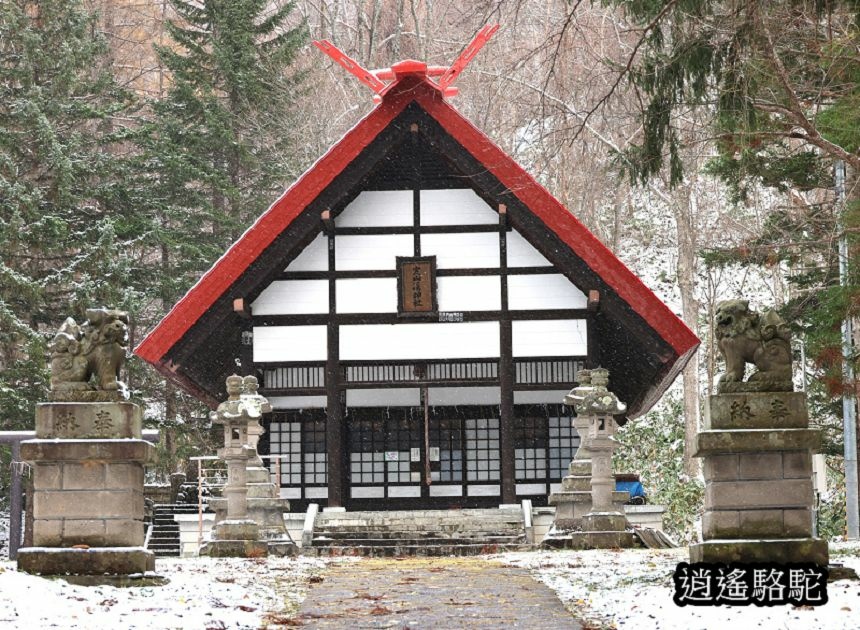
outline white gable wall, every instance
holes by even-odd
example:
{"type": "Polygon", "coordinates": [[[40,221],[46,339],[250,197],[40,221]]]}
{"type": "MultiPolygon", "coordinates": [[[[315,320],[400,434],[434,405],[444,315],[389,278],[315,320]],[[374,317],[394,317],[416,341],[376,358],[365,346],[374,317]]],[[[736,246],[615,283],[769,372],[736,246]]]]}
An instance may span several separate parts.
{"type": "Polygon", "coordinates": [[[290,280],[286,281],[274,281],[263,291],[251,305],[252,314],[257,315],[288,314],[313,314],[328,313],[329,307],[328,282],[324,280],[290,280]]]}
{"type": "Polygon", "coordinates": [[[414,251],[414,240],[412,235],[406,234],[394,235],[347,235],[337,236],[335,240],[335,269],[339,271],[350,270],[375,270],[396,269],[396,256],[412,256],[414,251]]]}
{"type": "MultiPolygon", "coordinates": [[[[406,320],[393,324],[353,324],[340,326],[340,356],[342,360],[386,360],[494,358],[499,356],[499,322],[413,322],[406,320]]],[[[447,314],[502,310],[499,232],[494,229],[487,232],[453,232],[420,234],[420,255],[436,257],[439,311],[447,314]],[[491,269],[499,272],[446,276],[445,270],[491,269]]],[[[549,262],[516,230],[507,231],[508,278],[508,307],[512,312],[553,309],[585,309],[587,297],[561,273],[517,274],[517,268],[550,266],[549,262]]],[[[335,234],[335,271],[364,272],[395,271],[397,257],[415,255],[414,234],[335,234]]],[[[584,356],[587,352],[586,320],[572,319],[513,321],[513,354],[518,357],[559,356],[584,356]]],[[[320,361],[326,358],[326,326],[298,324],[255,328],[254,360],[258,362],[297,361],[320,361]]],[[[252,315],[276,316],[325,315],[329,312],[329,279],[280,279],[271,283],[252,304],[252,315]]],[[[410,227],[414,220],[412,191],[363,191],[335,219],[336,229],[410,227]]],[[[498,225],[498,213],[470,189],[452,190],[425,190],[420,193],[420,226],[498,225]]],[[[392,277],[336,278],[336,312],[344,314],[391,314],[397,312],[397,280],[392,277]]],[[[288,267],[287,272],[324,272],[328,270],[328,238],[320,233],[288,267]]]]}
{"type": "Polygon", "coordinates": [[[457,225],[498,224],[498,214],[471,189],[447,189],[445,190],[424,190],[420,192],[420,224],[424,226],[457,225]]]}
{"type": "Polygon", "coordinates": [[[335,220],[336,227],[372,227],[411,226],[413,222],[413,193],[410,189],[406,191],[363,191],[347,206],[335,220]]]}
{"type": "Polygon", "coordinates": [[[346,325],[340,327],[340,359],[345,360],[399,360],[422,359],[447,359],[485,357],[498,357],[500,344],[498,322],[469,322],[465,323],[440,323],[346,325]]]}
{"type": "Polygon", "coordinates": [[[316,237],[286,268],[287,271],[326,271],[328,268],[328,247],[327,238],[321,234],[316,237]]]}

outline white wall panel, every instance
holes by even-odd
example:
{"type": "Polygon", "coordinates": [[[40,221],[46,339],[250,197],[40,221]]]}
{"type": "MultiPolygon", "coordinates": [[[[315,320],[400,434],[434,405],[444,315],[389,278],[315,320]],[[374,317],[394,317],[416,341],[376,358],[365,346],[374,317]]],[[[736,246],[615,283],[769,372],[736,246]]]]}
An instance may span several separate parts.
{"type": "Polygon", "coordinates": [[[508,280],[509,308],[513,310],[587,308],[587,299],[585,294],[581,291],[562,274],[540,274],[536,275],[509,275],[508,280]]]}
{"type": "Polygon", "coordinates": [[[378,389],[352,389],[346,391],[346,407],[376,407],[399,406],[420,406],[420,388],[406,388],[392,389],[380,388],[378,389]]]}
{"type": "Polygon", "coordinates": [[[327,331],[325,325],[307,326],[280,326],[254,327],[253,344],[253,361],[258,362],[297,361],[314,361],[325,360],[327,356],[327,331]]]}
{"type": "Polygon", "coordinates": [[[516,321],[512,322],[512,344],[513,356],[517,357],[540,356],[579,356],[587,354],[587,328],[585,319],[575,320],[538,320],[516,321]]]}
{"type": "Polygon", "coordinates": [[[305,498],[328,499],[328,489],[324,487],[307,487],[305,490],[305,498]]]}
{"type": "MultiPolygon", "coordinates": [[[[569,394],[569,390],[535,390],[533,391],[514,391],[514,404],[562,404],[565,395],[569,394]]],[[[571,387],[574,385],[571,382],[571,387]]]]}
{"type": "Polygon", "coordinates": [[[439,311],[470,311],[501,310],[501,285],[499,276],[453,276],[437,278],[439,311]]]}
{"type": "Polygon", "coordinates": [[[463,496],[462,486],[440,485],[434,485],[436,484],[430,486],[429,491],[429,496],[434,497],[440,497],[463,496]]]}
{"type": "Polygon", "coordinates": [[[388,497],[393,498],[420,498],[421,494],[421,486],[388,486],[388,497]]]}
{"type": "Polygon", "coordinates": [[[328,270],[328,238],[324,235],[320,234],[287,266],[286,271],[324,271],[328,270]]]}
{"type": "Polygon", "coordinates": [[[335,219],[336,227],[369,227],[392,226],[411,226],[413,222],[413,193],[410,189],[405,191],[363,191],[335,219]]]}
{"type": "Polygon", "coordinates": [[[433,359],[499,357],[499,322],[468,322],[463,323],[431,323],[384,325],[346,325],[340,327],[340,356],[342,360],[413,359],[433,359]]]}
{"type": "MultiPolygon", "coordinates": [[[[279,494],[280,498],[293,499],[301,499],[301,488],[290,488],[282,487],[279,494]]],[[[274,482],[277,484],[277,481],[274,482]]]]}
{"type": "Polygon", "coordinates": [[[429,226],[448,225],[497,224],[499,219],[497,213],[481,198],[471,189],[453,189],[449,190],[422,190],[420,194],[420,219],[421,225],[429,226]]]}
{"type": "Polygon", "coordinates": [[[500,485],[470,485],[468,488],[468,496],[496,496],[500,494],[500,485]]]}
{"type": "Polygon", "coordinates": [[[351,498],[385,498],[385,486],[372,486],[368,487],[354,486],[351,489],[351,498]]]}
{"type": "Polygon", "coordinates": [[[516,486],[516,494],[521,495],[535,495],[537,494],[546,495],[546,483],[518,483],[516,486]]]}
{"type": "Polygon", "coordinates": [[[276,396],[272,397],[267,397],[273,408],[277,410],[290,409],[318,409],[327,407],[327,400],[326,396],[276,396]]]}
{"type": "Polygon", "coordinates": [[[488,233],[430,234],[421,235],[421,251],[424,256],[436,255],[438,268],[499,268],[499,233],[491,232],[488,233]]]}
{"type": "Polygon", "coordinates": [[[413,236],[408,234],[402,235],[359,235],[337,236],[335,240],[335,251],[336,261],[335,266],[337,270],[363,270],[396,269],[396,256],[412,256],[414,252],[414,243],[413,236]]]}
{"type": "Polygon", "coordinates": [[[251,305],[253,315],[294,314],[312,314],[327,313],[329,309],[328,282],[324,280],[290,280],[288,281],[274,281],[263,291],[251,305]]]}
{"type": "Polygon", "coordinates": [[[428,403],[432,406],[445,406],[475,404],[496,405],[500,404],[500,388],[496,387],[439,387],[435,388],[428,388],[428,403]]]}
{"type": "Polygon", "coordinates": [[[397,312],[397,278],[363,278],[361,279],[342,279],[336,280],[336,309],[338,313],[384,313],[397,312]]]}
{"type": "Polygon", "coordinates": [[[507,249],[508,267],[548,266],[552,264],[521,235],[515,229],[507,233],[507,249]]]}

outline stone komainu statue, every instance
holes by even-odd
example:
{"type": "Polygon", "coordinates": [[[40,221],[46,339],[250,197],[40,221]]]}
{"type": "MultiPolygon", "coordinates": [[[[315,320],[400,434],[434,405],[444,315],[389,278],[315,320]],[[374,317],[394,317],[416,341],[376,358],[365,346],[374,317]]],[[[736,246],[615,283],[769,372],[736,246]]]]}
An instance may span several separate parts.
{"type": "Polygon", "coordinates": [[[100,308],[86,310],[87,319],[80,327],[73,318],[67,318],[49,345],[51,356],[51,390],[56,393],[68,393],[92,390],[99,390],[124,394],[125,386],[118,379],[120,370],[125,361],[128,338],[127,327],[129,320],[127,312],[111,309],[100,308]]]}
{"type": "Polygon", "coordinates": [[[748,300],[729,300],[718,303],[715,316],[715,335],[718,347],[726,363],[726,371],[720,380],[719,391],[724,392],[731,390],[790,391],[792,374],[791,361],[790,331],[786,323],[775,311],[767,310],[760,314],[750,309],[748,300]],[[746,363],[754,364],[756,370],[750,377],[745,387],[738,385],[744,381],[746,363]]]}

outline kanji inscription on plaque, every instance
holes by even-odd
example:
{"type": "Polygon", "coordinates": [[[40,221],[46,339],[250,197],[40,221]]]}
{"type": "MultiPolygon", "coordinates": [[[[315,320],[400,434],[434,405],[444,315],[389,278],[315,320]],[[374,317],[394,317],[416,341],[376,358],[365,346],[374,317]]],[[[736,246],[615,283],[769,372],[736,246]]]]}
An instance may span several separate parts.
{"type": "Polygon", "coordinates": [[[431,257],[398,257],[398,312],[402,315],[420,315],[433,314],[437,313],[436,286],[436,273],[435,256],[431,257]]]}

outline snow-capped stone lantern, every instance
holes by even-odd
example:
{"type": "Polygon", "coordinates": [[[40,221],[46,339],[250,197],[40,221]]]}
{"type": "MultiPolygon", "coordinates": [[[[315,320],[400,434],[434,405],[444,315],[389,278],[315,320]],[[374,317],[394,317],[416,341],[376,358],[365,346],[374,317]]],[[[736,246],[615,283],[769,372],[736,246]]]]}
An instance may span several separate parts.
{"type": "Polygon", "coordinates": [[[216,525],[213,531],[213,540],[201,548],[201,555],[222,556],[255,557],[267,555],[267,544],[260,540],[259,525],[248,517],[248,490],[247,461],[256,455],[256,450],[248,444],[250,423],[259,423],[255,411],[260,411],[259,406],[242,396],[244,383],[242,377],[234,374],[226,378],[227,399],[209,416],[214,424],[221,424],[224,429],[224,446],[216,454],[227,463],[228,482],[222,491],[227,500],[227,518],[216,525]]]}

